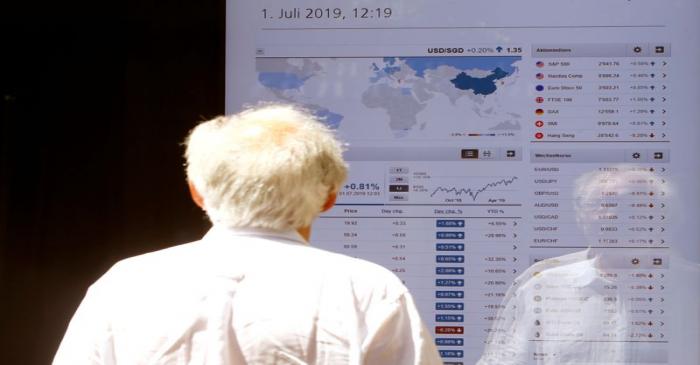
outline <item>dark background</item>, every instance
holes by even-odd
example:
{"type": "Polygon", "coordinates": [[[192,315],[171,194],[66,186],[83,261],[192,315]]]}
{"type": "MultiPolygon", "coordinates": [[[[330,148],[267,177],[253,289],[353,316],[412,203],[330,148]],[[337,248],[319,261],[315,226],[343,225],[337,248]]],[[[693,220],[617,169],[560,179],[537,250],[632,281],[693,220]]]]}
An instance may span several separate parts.
{"type": "Polygon", "coordinates": [[[200,238],[209,226],[202,213],[189,200],[182,164],[182,140],[195,123],[224,113],[224,74],[225,0],[189,1],[137,1],[57,2],[13,0],[0,7],[0,364],[49,364],[70,319],[89,285],[115,262],[126,257],[200,238]]]}

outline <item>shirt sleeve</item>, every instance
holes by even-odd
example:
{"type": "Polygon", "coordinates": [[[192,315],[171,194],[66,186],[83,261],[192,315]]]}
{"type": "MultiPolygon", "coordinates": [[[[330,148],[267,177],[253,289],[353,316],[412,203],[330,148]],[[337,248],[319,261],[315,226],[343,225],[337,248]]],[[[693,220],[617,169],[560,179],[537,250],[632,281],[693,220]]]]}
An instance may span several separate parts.
{"type": "Polygon", "coordinates": [[[114,361],[111,330],[106,314],[107,308],[104,304],[103,296],[95,283],[89,290],[71,320],[52,363],[54,365],[114,365],[114,361]]]}
{"type": "Polygon", "coordinates": [[[376,325],[368,324],[368,335],[363,345],[363,364],[373,365],[386,364],[408,365],[417,364],[443,364],[430,334],[422,321],[410,293],[406,292],[384,309],[384,314],[376,319],[376,325]]]}

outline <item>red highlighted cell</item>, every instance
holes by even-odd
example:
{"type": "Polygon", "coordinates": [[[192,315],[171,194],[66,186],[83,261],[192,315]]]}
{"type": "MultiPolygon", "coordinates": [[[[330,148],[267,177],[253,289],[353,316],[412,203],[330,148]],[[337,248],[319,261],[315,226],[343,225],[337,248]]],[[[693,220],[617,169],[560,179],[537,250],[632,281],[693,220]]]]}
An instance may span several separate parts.
{"type": "Polygon", "coordinates": [[[463,334],[464,332],[464,327],[460,326],[439,326],[435,327],[435,333],[438,334],[463,334]]]}

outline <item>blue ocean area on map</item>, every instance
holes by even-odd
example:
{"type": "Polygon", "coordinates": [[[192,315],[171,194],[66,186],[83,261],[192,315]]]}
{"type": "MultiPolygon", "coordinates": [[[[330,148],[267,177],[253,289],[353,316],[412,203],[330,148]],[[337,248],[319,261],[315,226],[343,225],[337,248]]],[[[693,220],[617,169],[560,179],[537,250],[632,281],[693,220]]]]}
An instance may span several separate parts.
{"type": "Polygon", "coordinates": [[[463,72],[459,74],[456,78],[450,80],[455,86],[457,88],[461,90],[472,90],[475,95],[489,95],[496,91],[497,88],[494,82],[508,76],[509,74],[497,67],[490,75],[482,78],[478,78],[472,77],[463,72]]]}
{"type": "Polygon", "coordinates": [[[299,89],[309,77],[302,78],[298,75],[293,73],[281,72],[261,72],[258,76],[259,82],[266,87],[283,90],[295,89],[299,89]]]}
{"type": "MultiPolygon", "coordinates": [[[[402,61],[415,71],[415,75],[423,78],[426,70],[434,70],[441,66],[449,66],[461,70],[479,69],[482,70],[493,70],[499,68],[508,74],[512,74],[515,70],[513,64],[522,58],[518,56],[495,56],[473,57],[457,56],[453,57],[450,56],[446,57],[399,57],[398,59],[402,61]]],[[[385,63],[389,59],[385,58],[385,63]]],[[[388,64],[393,66],[393,63],[388,64]]]]}

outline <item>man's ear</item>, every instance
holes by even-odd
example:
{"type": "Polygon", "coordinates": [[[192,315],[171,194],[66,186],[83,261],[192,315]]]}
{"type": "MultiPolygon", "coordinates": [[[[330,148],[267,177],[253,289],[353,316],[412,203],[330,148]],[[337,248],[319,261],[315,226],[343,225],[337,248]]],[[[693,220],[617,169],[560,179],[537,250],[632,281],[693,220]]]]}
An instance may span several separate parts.
{"type": "Polygon", "coordinates": [[[204,209],[204,203],[203,198],[199,192],[197,190],[192,182],[188,180],[188,184],[191,197],[195,204],[202,209],[204,209]]]}
{"type": "Polygon", "coordinates": [[[332,208],[335,204],[337,197],[337,192],[335,191],[331,191],[328,196],[323,206],[322,207],[321,212],[325,212],[332,208]]]}

